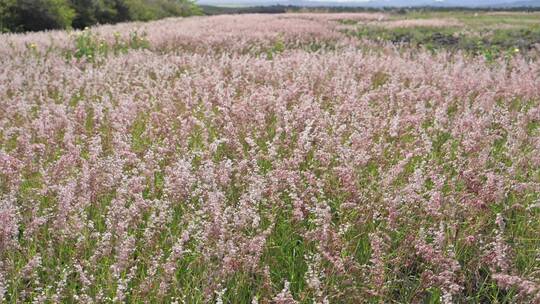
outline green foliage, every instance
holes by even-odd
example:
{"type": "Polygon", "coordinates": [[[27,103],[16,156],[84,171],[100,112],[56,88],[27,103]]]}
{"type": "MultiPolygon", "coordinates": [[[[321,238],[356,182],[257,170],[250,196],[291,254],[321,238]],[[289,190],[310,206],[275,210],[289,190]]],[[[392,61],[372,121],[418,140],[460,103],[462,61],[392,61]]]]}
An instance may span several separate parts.
{"type": "Polygon", "coordinates": [[[97,56],[102,55],[106,55],[108,51],[108,47],[105,43],[100,41],[98,37],[94,34],[87,30],[84,30],[81,34],[76,36],[75,41],[75,46],[74,57],[79,59],[85,57],[90,60],[94,60],[97,56]]]}
{"type": "Polygon", "coordinates": [[[266,54],[268,59],[272,60],[274,56],[274,54],[278,54],[283,52],[284,51],[286,47],[285,44],[281,38],[278,38],[274,43],[268,50],[267,48],[266,54]]]}
{"type": "Polygon", "coordinates": [[[115,34],[115,41],[111,44],[94,33],[87,29],[75,35],[74,42],[74,49],[65,52],[65,56],[68,60],[72,58],[84,59],[90,62],[94,62],[111,54],[116,55],[120,53],[125,53],[131,49],[146,49],[151,46],[146,38],[146,33],[140,33],[136,31],[131,32],[128,39],[123,39],[119,33],[115,34]]]}

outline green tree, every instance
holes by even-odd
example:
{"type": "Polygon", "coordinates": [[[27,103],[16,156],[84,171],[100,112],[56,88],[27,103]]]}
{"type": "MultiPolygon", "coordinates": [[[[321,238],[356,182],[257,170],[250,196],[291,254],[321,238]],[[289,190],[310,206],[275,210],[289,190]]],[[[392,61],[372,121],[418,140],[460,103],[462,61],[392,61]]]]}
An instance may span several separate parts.
{"type": "Polygon", "coordinates": [[[75,11],[67,0],[19,0],[15,1],[9,1],[2,9],[4,12],[2,18],[2,23],[5,23],[4,27],[12,31],[34,31],[52,29],[65,28],[70,27],[75,16],[75,11]]]}
{"type": "Polygon", "coordinates": [[[201,14],[199,9],[192,0],[0,0],[0,31],[32,31],[65,28],[82,28],[96,24],[114,23],[133,20],[145,21],[174,16],[185,16],[201,14]]]}
{"type": "Polygon", "coordinates": [[[199,8],[190,0],[155,0],[151,1],[145,0],[125,0],[125,3],[129,9],[130,20],[145,20],[143,21],[175,16],[187,16],[200,14],[199,8]]]}
{"type": "Polygon", "coordinates": [[[8,31],[9,30],[11,26],[11,22],[10,18],[11,14],[10,10],[13,5],[14,1],[15,0],[2,0],[4,1],[0,1],[0,32],[8,31]]]}
{"type": "Polygon", "coordinates": [[[77,14],[72,25],[75,28],[82,28],[99,23],[100,24],[106,24],[126,21],[130,20],[129,11],[129,4],[122,0],[70,0],[72,6],[75,10],[77,14]]]}
{"type": "Polygon", "coordinates": [[[98,21],[96,18],[96,12],[98,11],[99,1],[95,0],[71,0],[71,4],[76,12],[76,16],[73,21],[72,26],[75,28],[83,28],[86,26],[97,23],[98,21]]]}

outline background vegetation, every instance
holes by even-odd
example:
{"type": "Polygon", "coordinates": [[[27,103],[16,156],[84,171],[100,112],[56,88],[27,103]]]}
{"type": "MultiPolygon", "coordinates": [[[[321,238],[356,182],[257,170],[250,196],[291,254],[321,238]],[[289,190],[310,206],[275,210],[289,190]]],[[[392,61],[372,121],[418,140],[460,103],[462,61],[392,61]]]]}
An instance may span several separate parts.
{"type": "Polygon", "coordinates": [[[190,0],[2,0],[0,4],[0,31],[9,31],[13,32],[46,30],[50,29],[81,28],[99,23],[101,24],[140,20],[145,21],[174,16],[186,16],[199,14],[201,10],[190,0]]]}
{"type": "Polygon", "coordinates": [[[502,57],[508,57],[520,52],[528,52],[536,50],[540,42],[540,14],[536,12],[508,12],[472,11],[464,10],[460,11],[426,10],[411,10],[406,12],[395,11],[388,15],[388,19],[378,22],[359,22],[355,20],[343,20],[339,21],[345,26],[343,32],[349,35],[374,41],[389,42],[397,46],[405,46],[422,47],[434,52],[441,50],[450,51],[461,51],[471,55],[481,55],[489,60],[502,57]]]}
{"type": "Polygon", "coordinates": [[[447,7],[438,7],[422,6],[410,8],[382,7],[365,7],[335,6],[331,7],[327,6],[320,6],[304,7],[292,5],[251,6],[225,6],[201,5],[199,6],[205,15],[234,14],[269,13],[306,12],[321,13],[334,13],[357,12],[382,12],[397,15],[407,15],[411,16],[412,14],[423,15],[433,13],[458,13],[497,12],[531,12],[540,11],[540,7],[535,7],[489,8],[447,7]]]}

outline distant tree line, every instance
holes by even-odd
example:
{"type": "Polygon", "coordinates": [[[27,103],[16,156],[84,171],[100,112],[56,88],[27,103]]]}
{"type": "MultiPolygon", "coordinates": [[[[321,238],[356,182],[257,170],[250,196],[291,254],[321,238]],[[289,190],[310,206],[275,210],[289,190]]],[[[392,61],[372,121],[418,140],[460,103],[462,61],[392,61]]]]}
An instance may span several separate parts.
{"type": "Polygon", "coordinates": [[[393,14],[406,14],[412,12],[441,12],[462,11],[467,12],[506,11],[512,11],[527,12],[540,11],[540,7],[488,7],[481,8],[465,7],[446,7],[426,6],[404,7],[377,7],[355,6],[318,6],[314,5],[308,7],[304,6],[286,5],[255,6],[237,7],[231,7],[208,5],[199,5],[205,15],[236,14],[250,14],[254,13],[269,14],[275,14],[291,12],[303,12],[326,13],[359,12],[381,12],[393,14]]]}
{"type": "Polygon", "coordinates": [[[14,32],[69,28],[83,28],[97,23],[102,24],[136,20],[145,21],[174,16],[186,16],[200,14],[200,9],[194,4],[193,0],[0,0],[0,31],[9,31],[14,32]]]}

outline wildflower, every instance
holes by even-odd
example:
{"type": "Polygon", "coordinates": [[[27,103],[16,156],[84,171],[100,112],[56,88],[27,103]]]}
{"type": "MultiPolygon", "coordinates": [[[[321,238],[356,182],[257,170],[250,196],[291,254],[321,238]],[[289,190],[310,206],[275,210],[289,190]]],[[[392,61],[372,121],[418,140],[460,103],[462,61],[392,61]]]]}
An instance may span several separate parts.
{"type": "Polygon", "coordinates": [[[274,297],[273,302],[279,304],[294,304],[298,302],[293,298],[293,297],[290,292],[290,284],[287,280],[284,282],[284,286],[282,290],[279,294],[274,297]]]}
{"type": "Polygon", "coordinates": [[[225,293],[226,293],[227,289],[228,288],[224,288],[219,291],[215,291],[216,295],[216,302],[214,303],[219,304],[223,304],[223,300],[222,298],[225,293]]]}
{"type": "Polygon", "coordinates": [[[0,301],[4,302],[6,291],[7,293],[7,288],[4,275],[0,272],[0,301]]]}

